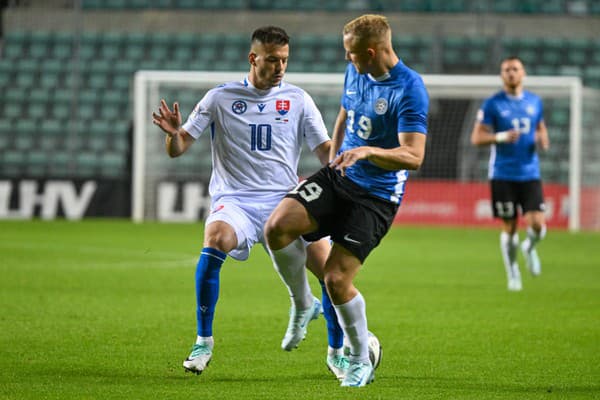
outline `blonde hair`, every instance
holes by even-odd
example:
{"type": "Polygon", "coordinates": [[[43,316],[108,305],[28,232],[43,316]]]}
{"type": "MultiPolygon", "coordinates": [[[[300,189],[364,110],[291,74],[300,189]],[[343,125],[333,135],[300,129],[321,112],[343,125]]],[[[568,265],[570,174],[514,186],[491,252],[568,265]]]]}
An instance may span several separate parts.
{"type": "Polygon", "coordinates": [[[354,36],[357,41],[371,43],[371,42],[378,43],[384,42],[391,39],[391,29],[386,17],[381,15],[369,14],[365,14],[348,22],[344,27],[343,32],[344,35],[350,34],[354,36]]]}

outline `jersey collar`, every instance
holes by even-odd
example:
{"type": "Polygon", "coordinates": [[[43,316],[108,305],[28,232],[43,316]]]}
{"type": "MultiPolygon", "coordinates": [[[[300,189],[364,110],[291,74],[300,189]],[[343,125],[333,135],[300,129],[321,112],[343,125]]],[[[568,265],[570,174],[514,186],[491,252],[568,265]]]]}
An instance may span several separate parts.
{"type": "Polygon", "coordinates": [[[261,93],[265,94],[276,88],[281,88],[283,85],[284,81],[282,80],[278,86],[269,89],[263,90],[257,88],[253,86],[248,77],[247,75],[241,82],[245,87],[251,88],[261,93]]]}
{"type": "Polygon", "coordinates": [[[403,65],[402,61],[400,60],[399,59],[398,63],[387,72],[381,76],[377,77],[372,76],[371,74],[367,74],[368,78],[373,81],[376,82],[383,82],[397,75],[398,75],[398,71],[401,65],[403,65]]]}
{"type": "Polygon", "coordinates": [[[522,92],[518,95],[513,95],[506,92],[504,92],[507,98],[511,100],[522,100],[524,97],[525,92],[524,91],[520,91],[522,92]]]}

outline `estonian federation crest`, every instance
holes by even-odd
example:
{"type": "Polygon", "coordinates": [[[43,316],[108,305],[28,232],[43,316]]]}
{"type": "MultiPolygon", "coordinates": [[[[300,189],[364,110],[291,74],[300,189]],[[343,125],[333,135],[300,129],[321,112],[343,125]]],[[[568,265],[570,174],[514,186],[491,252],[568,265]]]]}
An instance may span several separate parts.
{"type": "Polygon", "coordinates": [[[287,114],[290,109],[290,101],[288,100],[276,100],[276,108],[277,112],[281,115],[283,115],[287,114]]]}
{"type": "Polygon", "coordinates": [[[232,111],[237,114],[243,114],[247,109],[247,105],[244,101],[240,100],[236,100],[238,101],[233,102],[232,107],[232,111]]]}
{"type": "Polygon", "coordinates": [[[387,100],[383,98],[378,98],[380,99],[377,99],[374,105],[374,110],[377,115],[384,115],[388,108],[388,104],[387,100]]]}

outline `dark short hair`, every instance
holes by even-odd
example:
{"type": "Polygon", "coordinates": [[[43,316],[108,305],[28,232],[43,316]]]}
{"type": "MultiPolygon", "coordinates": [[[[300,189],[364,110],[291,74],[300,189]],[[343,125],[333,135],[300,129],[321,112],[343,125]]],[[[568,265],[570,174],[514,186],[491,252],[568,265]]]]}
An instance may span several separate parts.
{"type": "Polygon", "coordinates": [[[266,27],[261,27],[255,30],[252,35],[252,43],[257,42],[264,44],[273,44],[277,45],[282,46],[289,44],[289,37],[285,30],[279,27],[273,26],[264,26],[266,27]]]}
{"type": "Polygon", "coordinates": [[[515,55],[510,55],[508,56],[503,58],[501,62],[501,64],[507,61],[519,61],[523,66],[524,64],[524,63],[522,59],[515,55]]]}

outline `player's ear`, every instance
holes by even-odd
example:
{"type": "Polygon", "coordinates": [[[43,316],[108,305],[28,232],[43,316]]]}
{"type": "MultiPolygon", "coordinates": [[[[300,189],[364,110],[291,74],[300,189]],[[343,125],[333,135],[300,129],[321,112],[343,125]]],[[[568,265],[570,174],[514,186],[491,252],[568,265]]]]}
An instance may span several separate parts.
{"type": "Polygon", "coordinates": [[[255,53],[251,51],[248,55],[248,59],[250,64],[254,66],[256,65],[256,53],[255,53]]]}

